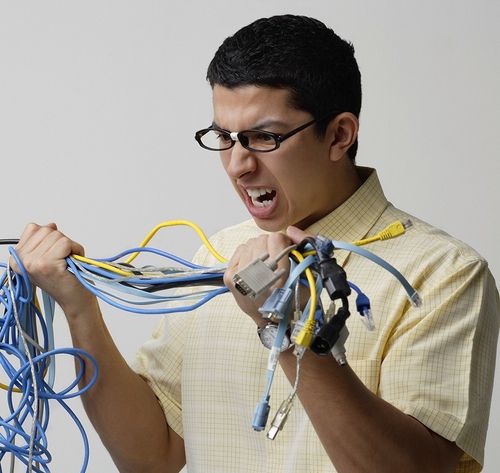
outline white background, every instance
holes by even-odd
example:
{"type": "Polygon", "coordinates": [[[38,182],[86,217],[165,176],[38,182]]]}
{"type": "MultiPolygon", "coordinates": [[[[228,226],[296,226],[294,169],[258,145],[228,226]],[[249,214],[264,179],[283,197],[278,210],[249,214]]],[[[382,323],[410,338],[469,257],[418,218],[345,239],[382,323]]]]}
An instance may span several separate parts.
{"type": "MultiPolygon", "coordinates": [[[[209,233],[248,217],[226,179],[215,154],[199,149],[193,138],[194,131],[211,123],[210,89],[205,80],[206,67],[222,40],[255,18],[282,13],[298,13],[316,17],[354,43],[362,75],[364,96],[358,163],[377,167],[388,198],[396,205],[440,227],[472,245],[489,260],[493,274],[500,279],[498,207],[500,203],[498,180],[500,176],[500,50],[499,45],[500,3],[495,1],[341,1],[254,0],[250,2],[198,1],[169,2],[163,1],[0,1],[0,151],[3,198],[0,238],[18,237],[27,222],[57,222],[61,229],[85,246],[88,256],[105,257],[136,244],[159,221],[181,218],[194,220],[209,233]]],[[[79,471],[82,447],[74,425],[54,406],[49,434],[54,473],[79,471]]],[[[155,321],[147,317],[133,316],[104,307],[109,327],[124,355],[130,359],[138,345],[148,337],[155,321]]],[[[484,472],[500,472],[500,391],[498,378],[493,400],[484,472]]],[[[154,244],[189,258],[199,244],[187,229],[165,230],[154,244]]],[[[91,473],[117,471],[90,426],[85,421],[91,440],[91,473]]],[[[56,323],[57,346],[70,345],[62,313],[56,323]]],[[[71,378],[71,363],[59,363],[60,385],[71,378]]],[[[78,401],[72,403],[82,420],[86,420],[78,401]]]]}

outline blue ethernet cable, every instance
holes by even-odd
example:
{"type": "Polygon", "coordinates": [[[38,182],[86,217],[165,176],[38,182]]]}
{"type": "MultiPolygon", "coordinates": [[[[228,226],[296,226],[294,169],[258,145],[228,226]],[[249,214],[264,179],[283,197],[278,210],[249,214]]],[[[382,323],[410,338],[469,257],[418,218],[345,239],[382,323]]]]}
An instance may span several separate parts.
{"type": "Polygon", "coordinates": [[[371,331],[375,330],[375,325],[373,317],[371,310],[371,306],[370,301],[367,295],[361,291],[359,287],[350,281],[348,281],[349,286],[357,293],[356,301],[356,305],[357,311],[360,316],[363,323],[368,330],[371,331]]]}
{"type": "Polygon", "coordinates": [[[405,290],[410,301],[413,306],[418,307],[421,305],[421,300],[418,293],[401,273],[393,266],[389,263],[373,253],[363,248],[343,241],[331,240],[331,243],[334,245],[335,249],[343,249],[363,256],[384,268],[396,277],[405,290]]]}
{"type": "MultiPolygon", "coordinates": [[[[278,327],[278,331],[272,347],[269,354],[268,360],[268,364],[266,372],[266,385],[261,399],[257,405],[254,414],[252,422],[253,430],[260,431],[264,430],[267,422],[270,410],[269,399],[270,401],[270,393],[279,356],[286,331],[288,327],[288,317],[283,317],[280,321],[278,327]]],[[[294,267],[282,289],[290,289],[293,284],[307,268],[315,262],[314,256],[308,256],[301,262],[294,267]]]]}
{"type": "Polygon", "coordinates": [[[199,307],[215,297],[221,294],[228,292],[228,290],[225,286],[214,290],[200,299],[198,302],[190,305],[179,307],[155,309],[143,309],[126,306],[117,302],[106,296],[100,291],[96,289],[93,285],[86,281],[79,271],[71,258],[66,259],[68,266],[83,286],[96,296],[110,305],[119,309],[139,314],[158,315],[190,311],[199,307]]]}
{"type": "MultiPolygon", "coordinates": [[[[34,293],[25,269],[14,250],[10,249],[11,254],[20,268],[20,274],[12,273],[8,279],[13,286],[6,290],[4,285],[7,280],[6,272],[0,280],[0,304],[4,309],[3,317],[0,318],[0,371],[6,374],[10,380],[7,390],[7,404],[10,414],[0,419],[0,460],[7,454],[11,454],[27,467],[27,471],[45,473],[51,472],[47,465],[51,459],[47,446],[46,430],[49,422],[49,400],[53,399],[59,402],[76,424],[82,436],[84,447],[84,457],[81,472],[86,470],[88,463],[88,441],[82,425],[76,416],[66,404],[65,400],[82,394],[95,383],[98,373],[96,361],[88,354],[78,349],[53,349],[53,332],[52,328],[54,305],[53,300],[44,294],[43,300],[46,318],[33,302],[34,293]],[[63,354],[73,356],[79,361],[80,369],[74,381],[68,386],[58,392],[53,391],[53,380],[50,371],[56,356],[63,354]],[[92,365],[94,370],[93,375],[88,384],[80,389],[75,389],[82,379],[85,363],[92,365]],[[35,419],[35,404],[33,370],[35,374],[39,406],[44,406],[41,414],[35,419]],[[37,350],[32,343],[38,334],[35,329],[36,320],[43,341],[41,347],[37,344],[42,352],[37,355],[37,350]],[[34,437],[25,431],[24,424],[33,418],[35,424],[34,437]],[[13,315],[16,309],[23,333],[18,332],[13,315]],[[29,363],[24,352],[25,348],[31,353],[32,358],[29,363]],[[14,389],[20,391],[14,404],[14,389]],[[49,369],[49,380],[45,383],[44,376],[49,369]]],[[[8,271],[8,266],[1,264],[8,271]]]]}
{"type": "Polygon", "coordinates": [[[172,254],[168,252],[158,249],[150,247],[138,247],[134,248],[125,250],[118,254],[111,257],[95,259],[95,261],[104,262],[113,262],[125,256],[135,253],[139,253],[144,252],[151,253],[159,255],[193,269],[206,269],[206,267],[198,265],[189,261],[172,254]]]}
{"type": "MultiPolygon", "coordinates": [[[[97,278],[91,273],[85,272],[84,268],[80,268],[83,278],[87,280],[93,284],[96,290],[107,296],[127,304],[136,305],[149,305],[187,300],[198,300],[203,296],[211,293],[213,290],[201,290],[178,295],[177,290],[175,295],[160,295],[156,293],[145,292],[138,288],[120,284],[116,284],[113,280],[108,280],[101,278],[97,278]],[[106,291],[102,286],[107,287],[114,291],[134,296],[141,300],[126,299],[110,291],[106,291]]],[[[172,291],[175,289],[166,289],[172,291]]]]}
{"type": "Polygon", "coordinates": [[[105,269],[96,267],[86,263],[79,262],[80,266],[90,271],[118,282],[126,281],[127,283],[148,285],[153,284],[170,284],[174,287],[184,283],[193,283],[205,280],[212,280],[216,278],[222,281],[223,273],[216,272],[212,273],[195,274],[190,276],[176,277],[141,278],[127,277],[125,278],[105,269]]]}
{"type": "MultiPolygon", "coordinates": [[[[87,354],[70,349],[64,350],[54,350],[53,324],[54,300],[42,291],[42,299],[45,316],[33,303],[34,294],[26,271],[14,249],[10,247],[9,252],[20,268],[20,275],[12,274],[13,297],[6,290],[0,290],[0,303],[4,308],[4,317],[0,319],[0,366],[10,380],[7,391],[9,414],[5,419],[0,418],[0,431],[4,431],[5,435],[0,435],[0,460],[9,452],[28,467],[29,471],[48,473],[51,457],[47,447],[46,430],[49,419],[49,400],[55,400],[63,406],[80,430],[84,445],[84,456],[82,472],[86,470],[88,462],[88,442],[83,427],[64,400],[81,394],[93,385],[97,376],[95,361],[87,354]],[[79,359],[81,369],[72,383],[61,392],[54,392],[55,364],[56,355],[69,354],[79,359]],[[24,424],[35,415],[33,390],[35,385],[31,381],[31,367],[35,367],[39,403],[43,406],[43,417],[36,418],[35,438],[24,431],[24,424]],[[24,344],[33,356],[37,351],[30,340],[37,338],[35,330],[35,319],[37,319],[43,341],[42,354],[32,357],[31,364],[27,362],[23,350],[24,344]],[[84,358],[94,365],[94,375],[86,387],[74,392],[83,375],[84,358]],[[20,337],[13,318],[14,303],[17,308],[18,315],[24,335],[20,337]],[[18,359],[21,367],[16,367],[1,352],[18,359]],[[13,403],[14,389],[20,390],[20,396],[13,403]],[[25,440],[21,442],[14,443],[16,438],[25,440]],[[43,379],[48,370],[48,380],[43,379]]],[[[101,261],[114,261],[133,252],[144,252],[153,253],[181,264],[189,270],[164,268],[164,277],[131,277],[125,278],[105,269],[68,259],[68,267],[86,288],[105,301],[123,310],[132,311],[124,304],[148,305],[161,302],[196,300],[195,304],[168,309],[132,310],[137,313],[158,314],[192,310],[218,295],[228,291],[224,286],[213,290],[202,290],[189,294],[165,296],[142,291],[140,286],[164,284],[174,287],[181,284],[189,286],[208,284],[218,279],[222,282],[224,265],[208,268],[190,262],[166,252],[147,247],[131,249],[101,261]],[[95,287],[98,276],[102,279],[99,283],[144,299],[140,301],[121,299],[125,304],[114,303],[107,296],[118,297],[95,287]],[[138,287],[120,284],[123,280],[138,287]]],[[[5,274],[0,281],[6,281],[5,274]]],[[[1,267],[8,269],[3,263],[1,267]]]]}
{"type": "MultiPolygon", "coordinates": [[[[95,361],[88,354],[54,350],[54,340],[52,327],[54,308],[54,301],[43,293],[44,314],[35,307],[30,281],[22,265],[18,262],[22,274],[15,276],[14,299],[0,286],[0,303],[4,308],[4,317],[0,319],[0,366],[11,380],[8,389],[8,402],[11,414],[7,419],[0,419],[0,431],[5,430],[5,435],[0,434],[0,445],[4,445],[6,449],[0,448],[0,459],[8,452],[13,454],[28,467],[29,454],[41,467],[30,465],[36,473],[50,471],[47,465],[51,459],[44,430],[48,427],[49,399],[54,399],[61,403],[81,431],[84,444],[84,460],[81,472],[86,470],[88,459],[88,444],[83,428],[74,414],[64,402],[67,398],[81,395],[82,391],[71,392],[82,378],[86,359],[95,365],[95,361]],[[36,318],[42,330],[44,353],[33,357],[36,368],[36,380],[39,387],[40,401],[44,406],[44,417],[37,421],[36,436],[32,452],[27,452],[30,435],[24,432],[23,425],[27,419],[34,416],[33,382],[30,378],[30,365],[22,351],[25,337],[36,338],[36,318]],[[55,371],[55,356],[63,353],[70,354],[78,359],[81,369],[75,380],[66,388],[58,393],[53,391],[55,371]],[[12,315],[14,304],[18,305],[24,335],[18,332],[12,315]],[[2,350],[19,359],[21,367],[17,368],[1,354],[2,350]],[[15,409],[12,400],[14,389],[20,390],[22,395],[15,409]],[[25,439],[26,445],[19,446],[14,443],[16,437],[25,439]],[[48,381],[43,380],[48,369],[48,381]]],[[[164,269],[165,277],[124,277],[102,268],[67,258],[68,268],[87,289],[109,304],[123,310],[144,314],[164,314],[193,310],[220,294],[229,291],[226,287],[169,296],[154,294],[140,288],[145,285],[164,285],[172,287],[179,283],[186,286],[205,285],[217,278],[222,279],[222,266],[211,268],[200,266],[166,252],[147,247],[129,249],[113,257],[96,260],[102,262],[114,262],[127,255],[139,252],[153,253],[174,261],[192,270],[202,270],[195,275],[181,269],[182,277],[174,270],[164,269]],[[129,306],[153,305],[162,302],[178,302],[197,299],[195,303],[178,307],[162,309],[142,309],[129,306]],[[103,286],[143,300],[126,299],[102,288],[103,286]]],[[[278,334],[274,342],[269,359],[266,389],[261,404],[261,414],[256,413],[256,426],[261,427],[264,414],[266,421],[269,408],[270,391],[279,352],[288,323],[288,317],[283,317],[278,327],[278,334]]],[[[392,273],[403,285],[412,303],[419,304],[418,294],[398,271],[382,259],[363,249],[345,242],[330,240],[336,248],[354,252],[370,259],[392,273]]],[[[304,260],[302,268],[298,265],[293,269],[284,287],[288,289],[315,259],[311,256],[309,261],[304,260]]],[[[85,388],[89,389],[98,374],[96,365],[93,378],[85,388]]],[[[31,354],[36,354],[36,349],[31,343],[27,348],[31,354]]],[[[318,296],[321,291],[322,281],[316,281],[318,296]]],[[[364,294],[355,290],[357,286],[350,284],[359,296],[364,294]]],[[[316,313],[315,318],[320,322],[321,316],[316,313]]],[[[13,249],[10,254],[18,261],[13,249]]],[[[8,267],[0,263],[0,267],[8,267]]],[[[6,281],[4,276],[0,281],[6,281]]]]}

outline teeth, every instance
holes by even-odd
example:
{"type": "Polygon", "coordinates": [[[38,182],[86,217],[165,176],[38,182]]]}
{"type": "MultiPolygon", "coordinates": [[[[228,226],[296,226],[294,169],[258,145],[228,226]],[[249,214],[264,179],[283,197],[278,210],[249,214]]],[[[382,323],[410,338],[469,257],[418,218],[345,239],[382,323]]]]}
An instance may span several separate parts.
{"type": "Polygon", "coordinates": [[[270,194],[273,190],[269,188],[253,188],[251,189],[246,189],[247,194],[248,194],[251,199],[254,206],[259,207],[266,207],[271,205],[273,200],[266,200],[262,201],[262,202],[258,200],[259,197],[266,194],[270,194]]]}
{"type": "Polygon", "coordinates": [[[253,199],[258,197],[267,193],[271,193],[272,191],[271,189],[267,188],[256,188],[252,189],[246,189],[247,194],[253,199]]]}

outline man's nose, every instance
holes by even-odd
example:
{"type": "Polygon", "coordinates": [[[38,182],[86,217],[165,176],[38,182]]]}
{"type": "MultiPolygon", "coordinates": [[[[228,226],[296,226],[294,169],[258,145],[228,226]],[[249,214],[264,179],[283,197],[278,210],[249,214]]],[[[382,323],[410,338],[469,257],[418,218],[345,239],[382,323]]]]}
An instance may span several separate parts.
{"type": "Polygon", "coordinates": [[[229,161],[226,167],[226,171],[230,177],[237,179],[248,173],[255,171],[257,164],[257,160],[253,152],[243,147],[241,143],[237,140],[236,141],[233,147],[228,151],[230,154],[229,161]]]}

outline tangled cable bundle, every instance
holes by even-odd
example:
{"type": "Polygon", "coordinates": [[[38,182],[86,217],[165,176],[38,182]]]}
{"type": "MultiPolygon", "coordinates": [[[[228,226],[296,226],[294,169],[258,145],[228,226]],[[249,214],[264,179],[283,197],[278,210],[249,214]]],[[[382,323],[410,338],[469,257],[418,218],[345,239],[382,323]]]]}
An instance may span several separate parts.
{"type": "MultiPolygon", "coordinates": [[[[91,355],[78,348],[55,348],[53,326],[55,302],[47,293],[40,291],[42,304],[15,249],[10,245],[9,253],[19,267],[19,273],[14,272],[8,264],[0,263],[3,272],[0,278],[0,303],[3,307],[3,314],[0,318],[0,386],[6,393],[7,414],[0,413],[0,473],[4,458],[10,456],[10,473],[14,471],[16,461],[24,464],[28,473],[50,473],[49,464],[52,458],[46,433],[49,422],[51,399],[60,404],[74,422],[81,434],[84,449],[81,473],[86,471],[89,458],[88,439],[81,423],[65,401],[80,396],[95,384],[98,374],[97,363],[91,355]],[[76,376],[65,389],[55,390],[56,358],[63,355],[74,357],[77,368],[76,376]],[[86,384],[81,383],[87,369],[92,369],[92,376],[86,384]]],[[[267,420],[271,385],[286,331],[290,332],[297,360],[297,378],[290,394],[278,410],[268,433],[269,439],[274,439],[285,423],[297,390],[300,362],[305,349],[310,349],[318,355],[332,354],[339,364],[345,364],[344,342],[348,335],[345,325],[349,313],[348,297],[352,289],[357,293],[356,309],[369,330],[374,329],[369,299],[356,285],[347,280],[345,272],[333,258],[333,250],[351,251],[371,260],[393,274],[400,281],[413,305],[419,305],[420,300],[415,290],[397,270],[385,261],[358,246],[402,235],[411,223],[396,222],[376,235],[350,244],[321,237],[307,238],[299,245],[292,245],[273,258],[264,255],[236,274],[233,279],[236,288],[245,295],[254,298],[274,287],[270,295],[259,310],[265,318],[276,324],[266,375],[266,389],[257,406],[252,425],[255,430],[264,430],[267,420]],[[283,287],[275,287],[284,270],[277,270],[278,260],[284,257],[290,258],[290,273],[283,287]],[[307,287],[311,296],[302,312],[299,286],[307,287]],[[323,310],[320,295],[324,287],[332,302],[327,311],[323,310]],[[336,312],[334,300],[341,300],[342,306],[336,312]]],[[[92,259],[73,254],[66,259],[68,268],[85,288],[110,305],[129,312],[154,315],[194,310],[229,289],[223,283],[224,272],[227,268],[226,260],[216,251],[198,226],[184,219],[158,224],[138,246],[108,258],[92,259]],[[160,228],[186,224],[195,231],[209,251],[220,263],[212,267],[201,266],[162,250],[146,246],[160,228]],[[140,254],[153,254],[162,261],[161,265],[132,266],[132,261],[140,254]]],[[[18,240],[0,240],[0,244],[14,245],[18,240]]]]}
{"type": "MultiPolygon", "coordinates": [[[[53,325],[55,307],[54,300],[41,290],[41,303],[27,273],[14,248],[9,246],[9,252],[20,269],[20,274],[15,273],[8,264],[0,263],[3,272],[0,278],[0,303],[3,307],[3,314],[0,318],[0,382],[0,388],[6,391],[7,414],[0,415],[0,473],[5,456],[10,455],[10,472],[14,471],[15,461],[22,462],[29,473],[50,473],[49,464],[52,458],[49,450],[46,432],[50,416],[50,400],[54,400],[61,405],[75,423],[81,434],[84,450],[81,472],[85,472],[88,464],[89,448],[87,436],[80,421],[65,401],[82,394],[93,386],[98,376],[98,368],[95,359],[85,351],[75,348],[55,348],[53,325]],[[68,386],[58,391],[54,390],[56,357],[70,355],[76,360],[77,374],[68,386]],[[93,375],[86,385],[80,386],[85,369],[93,369],[93,375]]],[[[173,221],[159,224],[137,248],[130,249],[110,258],[95,260],[75,255],[67,258],[68,268],[87,289],[106,302],[123,310],[141,314],[162,314],[192,310],[227,290],[222,281],[225,264],[212,268],[204,268],[164,251],[145,246],[160,228],[177,225],[187,225],[194,229],[207,246],[220,261],[225,261],[212,247],[201,230],[195,224],[185,221],[173,221]],[[153,253],[168,262],[165,266],[145,266],[138,269],[129,263],[140,253],[153,253]],[[196,291],[197,286],[204,286],[196,291]]],[[[16,245],[17,239],[0,240],[1,244],[16,245]]]]}
{"type": "Polygon", "coordinates": [[[21,269],[21,274],[14,273],[7,265],[0,263],[5,270],[1,278],[0,301],[4,308],[3,316],[0,320],[0,360],[2,379],[10,379],[9,385],[0,383],[0,387],[6,391],[8,415],[0,418],[0,463],[6,454],[11,454],[10,471],[14,469],[15,459],[26,465],[29,472],[51,472],[47,466],[51,459],[46,432],[49,423],[50,411],[49,400],[55,400],[60,404],[75,423],[81,434],[84,447],[84,457],[81,471],[86,471],[89,453],[87,436],[80,421],[65,401],[82,394],[94,384],[98,374],[97,363],[87,352],[74,348],[54,348],[53,324],[54,302],[47,294],[43,293],[43,310],[40,306],[36,293],[24,268],[14,250],[10,247],[10,253],[21,269]],[[79,367],[76,377],[67,387],[59,391],[54,390],[56,356],[67,355],[74,357],[79,367]],[[93,365],[94,373],[87,385],[78,388],[85,369],[85,360],[93,365]]]}

